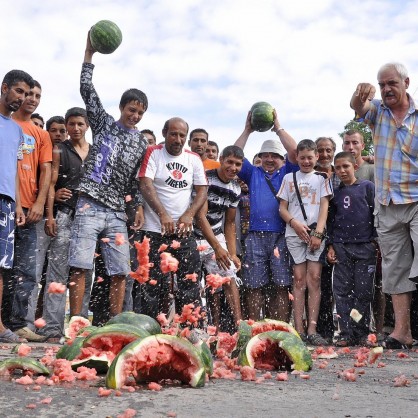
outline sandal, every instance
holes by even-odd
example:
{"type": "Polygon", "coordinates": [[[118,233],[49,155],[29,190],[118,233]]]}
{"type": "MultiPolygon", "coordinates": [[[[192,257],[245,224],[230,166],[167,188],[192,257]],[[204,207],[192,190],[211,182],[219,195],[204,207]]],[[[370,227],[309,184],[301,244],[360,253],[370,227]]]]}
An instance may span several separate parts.
{"type": "Polygon", "coordinates": [[[337,347],[348,347],[356,345],[354,339],[342,336],[339,336],[335,339],[334,344],[337,347]]]}
{"type": "Polygon", "coordinates": [[[388,335],[382,343],[382,347],[388,349],[408,349],[412,348],[412,344],[406,344],[401,342],[394,338],[388,335]]]}
{"type": "Polygon", "coordinates": [[[328,346],[329,344],[320,334],[316,333],[314,334],[308,335],[307,338],[308,343],[314,346],[328,346]]]}
{"type": "Polygon", "coordinates": [[[28,341],[24,338],[22,338],[17,335],[10,330],[11,329],[6,329],[4,332],[0,333],[0,342],[5,343],[25,343],[28,341]]]}

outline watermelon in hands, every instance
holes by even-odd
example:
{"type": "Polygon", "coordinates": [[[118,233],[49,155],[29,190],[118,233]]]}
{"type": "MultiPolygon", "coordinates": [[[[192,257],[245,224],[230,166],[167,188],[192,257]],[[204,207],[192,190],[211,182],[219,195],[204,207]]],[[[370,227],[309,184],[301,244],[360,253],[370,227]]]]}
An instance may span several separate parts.
{"type": "Polygon", "coordinates": [[[89,36],[90,36],[90,41],[93,48],[100,53],[105,54],[111,54],[118,48],[122,41],[122,33],[118,26],[114,22],[107,20],[102,20],[98,22],[91,28],[89,36]]]}

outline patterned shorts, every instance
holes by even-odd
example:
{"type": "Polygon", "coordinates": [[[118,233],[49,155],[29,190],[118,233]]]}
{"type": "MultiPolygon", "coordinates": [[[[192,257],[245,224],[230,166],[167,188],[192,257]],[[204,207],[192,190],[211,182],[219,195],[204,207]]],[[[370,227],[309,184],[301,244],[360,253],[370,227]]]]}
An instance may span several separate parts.
{"type": "Polygon", "coordinates": [[[4,195],[0,195],[0,268],[6,269],[10,269],[13,267],[14,251],[14,242],[15,220],[15,202],[9,197],[4,195]]]}

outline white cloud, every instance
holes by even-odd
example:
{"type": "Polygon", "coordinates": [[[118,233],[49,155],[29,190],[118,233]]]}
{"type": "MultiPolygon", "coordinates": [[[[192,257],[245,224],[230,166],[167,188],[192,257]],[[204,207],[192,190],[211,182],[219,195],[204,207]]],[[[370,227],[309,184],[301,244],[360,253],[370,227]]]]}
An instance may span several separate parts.
{"type": "MultiPolygon", "coordinates": [[[[95,55],[94,83],[108,111],[117,117],[120,94],[127,88],[136,86],[147,93],[150,107],[139,127],[150,128],[159,134],[165,120],[175,115],[184,117],[192,127],[203,127],[209,131],[211,139],[219,140],[221,147],[232,143],[242,131],[248,110],[254,102],[264,100],[276,107],[282,124],[297,140],[325,135],[336,138],[352,115],[348,103],[358,81],[375,82],[377,71],[381,64],[393,60],[404,62],[411,75],[411,94],[418,89],[418,60],[413,53],[418,47],[415,1],[355,0],[348,2],[333,0],[299,1],[271,0],[184,0],[175,2],[171,0],[89,0],[28,2],[24,0],[15,0],[2,5],[2,39],[8,39],[2,45],[1,74],[13,68],[21,68],[31,73],[43,85],[43,99],[38,111],[47,118],[56,114],[62,114],[70,107],[82,104],[79,92],[79,75],[88,29],[98,20],[111,19],[121,27],[124,39],[119,49],[112,55],[95,55]]],[[[273,137],[271,133],[254,133],[250,138],[246,151],[250,159],[258,151],[263,140],[273,137]]]]}

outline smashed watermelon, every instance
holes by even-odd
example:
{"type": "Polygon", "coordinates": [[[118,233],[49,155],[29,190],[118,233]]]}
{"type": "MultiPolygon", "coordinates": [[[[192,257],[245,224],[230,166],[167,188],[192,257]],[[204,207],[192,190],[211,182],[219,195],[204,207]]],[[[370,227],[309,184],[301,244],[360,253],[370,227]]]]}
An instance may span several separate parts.
{"type": "Polygon", "coordinates": [[[112,363],[106,377],[106,387],[114,389],[119,389],[126,384],[128,378],[132,376],[138,383],[147,382],[157,382],[161,380],[168,379],[180,381],[193,387],[200,387],[205,385],[206,373],[204,364],[198,350],[188,340],[174,336],[162,334],[150,336],[140,340],[135,341],[125,347],[120,352],[112,363]]]}

